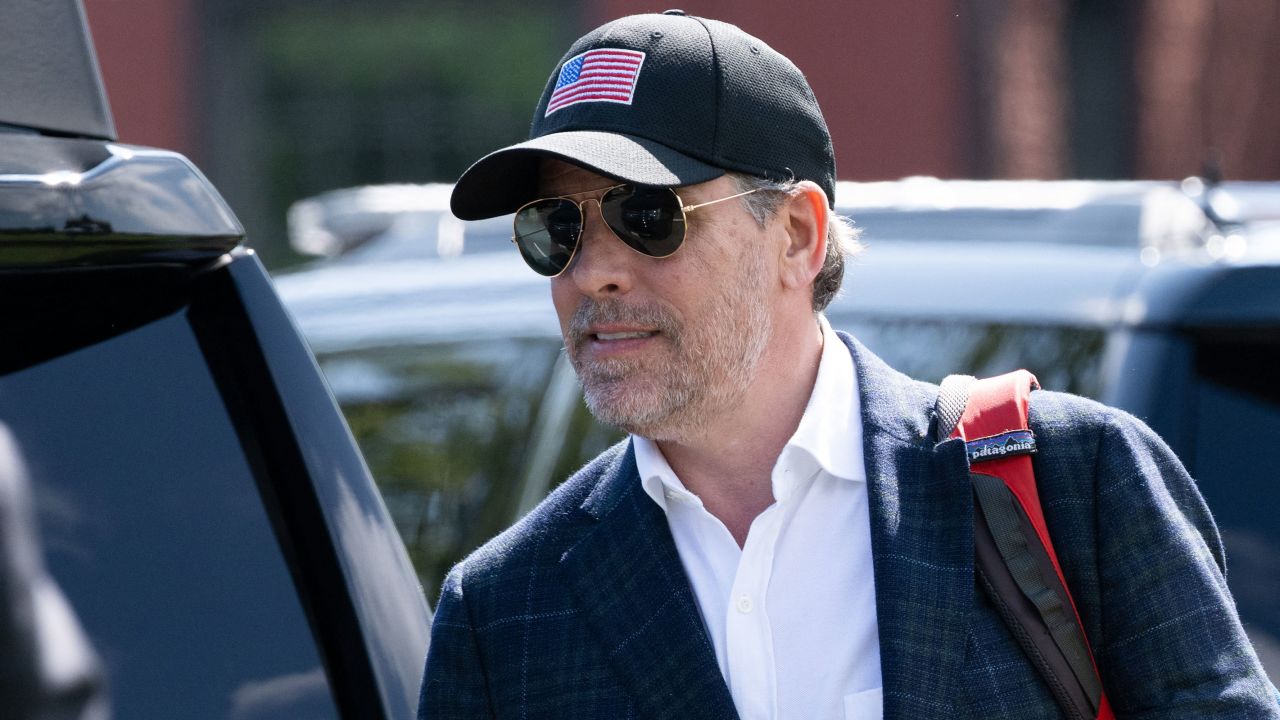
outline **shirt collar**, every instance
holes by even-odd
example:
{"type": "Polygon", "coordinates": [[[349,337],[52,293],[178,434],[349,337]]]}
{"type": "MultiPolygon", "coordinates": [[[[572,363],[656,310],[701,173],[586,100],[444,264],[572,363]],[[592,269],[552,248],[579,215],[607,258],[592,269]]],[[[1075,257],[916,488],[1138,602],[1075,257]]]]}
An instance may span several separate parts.
{"type": "MultiPolygon", "coordinates": [[[[773,473],[775,498],[784,500],[792,488],[780,486],[781,468],[814,463],[829,475],[852,481],[865,482],[865,472],[862,460],[862,432],[857,381],[852,355],[824,316],[818,315],[818,323],[824,340],[816,380],[804,413],[795,432],[781,452],[773,473]]],[[[701,500],[687,489],[673,471],[655,441],[633,434],[631,438],[643,490],[666,512],[669,498],[701,506],[701,500]]]]}
{"type": "Polygon", "coordinates": [[[632,434],[631,438],[643,490],[664,512],[668,511],[668,497],[675,501],[681,501],[700,506],[702,501],[686,488],[675,474],[656,443],[650,439],[632,434]]]}
{"type": "Polygon", "coordinates": [[[783,450],[783,455],[796,450],[806,451],[828,474],[848,480],[865,481],[865,472],[862,461],[862,428],[857,381],[852,355],[824,316],[819,315],[818,321],[823,337],[823,347],[814,388],[797,429],[783,450]]]}

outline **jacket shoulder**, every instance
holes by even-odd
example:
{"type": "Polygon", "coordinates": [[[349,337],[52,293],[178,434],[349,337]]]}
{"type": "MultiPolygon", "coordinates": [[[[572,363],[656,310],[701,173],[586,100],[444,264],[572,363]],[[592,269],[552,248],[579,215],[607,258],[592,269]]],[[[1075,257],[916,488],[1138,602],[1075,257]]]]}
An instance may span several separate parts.
{"type": "Polygon", "coordinates": [[[1060,392],[1037,390],[1031,394],[1029,423],[1043,454],[1041,460],[1057,457],[1054,467],[1078,475],[1090,470],[1121,480],[1136,473],[1160,470],[1159,474],[1166,474],[1172,464],[1181,472],[1181,465],[1168,445],[1141,419],[1125,411],[1083,397],[1060,392]]]}
{"type": "Polygon", "coordinates": [[[1096,430],[1115,421],[1124,423],[1141,421],[1125,412],[1085,397],[1062,392],[1038,389],[1032,391],[1030,407],[1030,421],[1034,430],[1036,425],[1048,431],[1081,430],[1096,430]]]}

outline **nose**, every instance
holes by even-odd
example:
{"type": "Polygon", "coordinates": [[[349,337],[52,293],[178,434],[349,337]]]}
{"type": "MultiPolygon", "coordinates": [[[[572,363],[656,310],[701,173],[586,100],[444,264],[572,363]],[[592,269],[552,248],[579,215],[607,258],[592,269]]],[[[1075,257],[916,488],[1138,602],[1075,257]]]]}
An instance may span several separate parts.
{"type": "Polygon", "coordinates": [[[582,294],[594,297],[619,296],[631,290],[635,260],[642,258],[623,243],[603,221],[597,201],[587,200],[582,204],[583,226],[578,249],[572,265],[565,274],[582,294]]]}

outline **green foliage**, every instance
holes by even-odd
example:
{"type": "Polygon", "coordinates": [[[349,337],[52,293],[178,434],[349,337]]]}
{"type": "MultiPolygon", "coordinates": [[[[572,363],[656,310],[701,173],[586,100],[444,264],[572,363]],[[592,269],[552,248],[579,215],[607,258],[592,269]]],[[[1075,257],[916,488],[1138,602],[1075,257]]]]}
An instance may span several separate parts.
{"type": "Polygon", "coordinates": [[[292,6],[261,26],[258,44],[273,72],[294,81],[328,87],[345,86],[357,92],[389,86],[424,85],[445,93],[497,104],[520,104],[528,115],[562,49],[552,15],[518,4],[494,4],[487,13],[455,5],[420,3],[377,13],[372,6],[324,7],[292,6]]]}
{"type": "Polygon", "coordinates": [[[331,189],[369,184],[455,180],[472,162],[495,149],[526,138],[534,105],[560,55],[579,29],[563,20],[565,14],[523,3],[501,1],[482,3],[296,3],[262,10],[248,37],[257,75],[252,84],[261,99],[257,114],[269,120],[257,128],[255,164],[266,177],[265,214],[280,222],[293,202],[331,189]]]}

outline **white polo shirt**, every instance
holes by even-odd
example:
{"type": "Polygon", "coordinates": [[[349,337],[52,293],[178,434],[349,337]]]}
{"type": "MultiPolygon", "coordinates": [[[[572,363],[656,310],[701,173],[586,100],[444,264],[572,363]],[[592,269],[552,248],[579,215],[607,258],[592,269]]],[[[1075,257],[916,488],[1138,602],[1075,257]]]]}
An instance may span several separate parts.
{"type": "Polygon", "coordinates": [[[774,502],[752,522],[742,549],[729,532],[677,478],[655,442],[632,435],[643,490],[663,509],[713,643],[721,670],[742,720],[812,720],[816,718],[881,719],[882,694],[866,480],[858,388],[851,355],[824,317],[819,319],[824,341],[816,382],[799,426],[780,454],[771,474],[774,502]]]}

